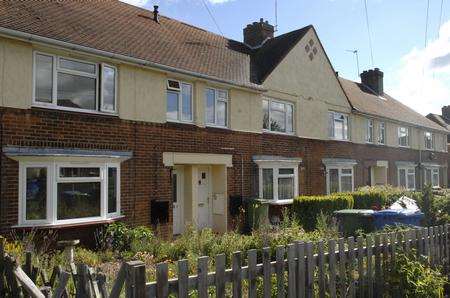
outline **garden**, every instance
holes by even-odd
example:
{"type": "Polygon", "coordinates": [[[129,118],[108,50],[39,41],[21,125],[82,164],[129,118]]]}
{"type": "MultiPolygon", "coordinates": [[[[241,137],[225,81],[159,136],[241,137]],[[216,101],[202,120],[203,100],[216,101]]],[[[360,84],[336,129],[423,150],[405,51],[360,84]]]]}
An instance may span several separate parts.
{"type": "MultiPolygon", "coordinates": [[[[425,215],[425,226],[443,225],[450,223],[450,190],[437,191],[427,188],[421,192],[411,192],[390,187],[364,187],[352,193],[335,194],[326,196],[303,196],[296,198],[291,208],[283,214],[283,219],[279,225],[262,225],[245,234],[238,228],[221,235],[216,234],[209,229],[197,230],[190,227],[180,236],[170,240],[158,237],[156,232],[145,226],[131,227],[123,223],[114,223],[96,231],[96,245],[94,249],[83,247],[75,247],[74,260],[76,264],[82,263],[105,275],[107,287],[111,288],[123,262],[133,260],[142,261],[145,265],[146,281],[156,281],[156,269],[158,263],[164,262],[168,263],[168,278],[177,277],[177,260],[184,259],[188,260],[188,274],[197,274],[197,258],[204,256],[212,256],[208,260],[208,271],[215,271],[215,255],[224,254],[226,269],[232,266],[234,252],[245,252],[255,249],[260,250],[265,247],[270,248],[270,255],[275,256],[279,247],[284,247],[295,242],[322,242],[326,252],[330,242],[342,238],[334,215],[335,211],[343,209],[382,209],[390,205],[400,197],[405,195],[415,200],[425,215]]],[[[448,282],[444,268],[432,266],[419,254],[406,254],[400,250],[395,262],[386,273],[385,280],[395,284],[401,284],[405,292],[416,293],[416,297],[441,297],[448,282]]],[[[3,244],[5,252],[16,259],[19,264],[26,264],[25,252],[33,251],[33,265],[49,272],[56,266],[70,270],[71,266],[64,252],[55,248],[56,234],[33,231],[22,235],[14,235],[3,244]]],[[[356,230],[354,237],[379,235],[407,228],[399,225],[368,233],[362,229],[356,230]]],[[[314,246],[314,253],[317,253],[318,246],[314,246]]],[[[35,284],[42,283],[38,277],[35,284]]],[[[243,221],[244,213],[239,218],[243,221]]],[[[243,224],[238,225],[241,229],[243,224]]]]}

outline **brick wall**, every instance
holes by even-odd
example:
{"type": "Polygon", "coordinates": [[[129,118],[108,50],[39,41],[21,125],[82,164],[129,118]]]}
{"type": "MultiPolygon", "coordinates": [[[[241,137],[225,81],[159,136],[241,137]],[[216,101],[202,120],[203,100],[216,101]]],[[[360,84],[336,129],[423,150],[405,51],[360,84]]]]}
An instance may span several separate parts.
{"type": "MultiPolygon", "coordinates": [[[[121,167],[121,207],[128,223],[148,225],[150,221],[150,201],[155,199],[164,200],[171,200],[170,169],[163,165],[162,153],[167,151],[205,153],[233,154],[233,168],[228,168],[228,195],[253,196],[257,194],[257,185],[256,166],[252,161],[252,155],[277,155],[303,158],[303,164],[299,172],[299,189],[301,194],[320,194],[325,192],[325,174],[322,169],[322,158],[352,158],[358,161],[355,173],[355,186],[365,185],[368,179],[368,166],[376,160],[389,160],[388,182],[396,185],[397,176],[395,161],[419,161],[418,151],[401,148],[389,148],[372,145],[360,145],[347,142],[314,140],[282,135],[246,133],[214,128],[200,128],[193,125],[168,123],[159,124],[125,121],[116,117],[95,115],[38,109],[24,110],[4,108],[1,111],[1,145],[62,148],[103,149],[133,151],[133,158],[123,163],[121,167]],[[244,166],[243,190],[241,188],[241,158],[244,166]],[[232,151],[223,148],[235,148],[232,151]]],[[[6,233],[13,225],[17,224],[18,194],[18,163],[2,154],[1,159],[1,179],[0,232],[6,233]]],[[[436,161],[447,164],[448,155],[443,153],[436,153],[436,161]]],[[[171,223],[160,227],[162,234],[171,235],[171,223]]]]}

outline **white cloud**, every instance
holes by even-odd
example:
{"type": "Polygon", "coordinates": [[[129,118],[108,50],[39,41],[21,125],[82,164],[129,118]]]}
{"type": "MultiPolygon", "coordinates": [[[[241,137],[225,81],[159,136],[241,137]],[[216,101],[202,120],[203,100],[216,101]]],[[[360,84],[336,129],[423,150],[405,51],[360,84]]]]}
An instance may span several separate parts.
{"type": "Polygon", "coordinates": [[[426,48],[420,49],[416,48],[412,49],[409,53],[402,57],[400,67],[393,74],[393,83],[389,88],[393,96],[417,111],[425,115],[429,113],[440,113],[441,107],[450,104],[450,21],[444,23],[440,30],[439,38],[429,43],[426,48]]]}
{"type": "Polygon", "coordinates": [[[136,6],[142,7],[146,5],[146,4],[150,2],[150,0],[121,0],[119,1],[123,2],[136,6]]]}

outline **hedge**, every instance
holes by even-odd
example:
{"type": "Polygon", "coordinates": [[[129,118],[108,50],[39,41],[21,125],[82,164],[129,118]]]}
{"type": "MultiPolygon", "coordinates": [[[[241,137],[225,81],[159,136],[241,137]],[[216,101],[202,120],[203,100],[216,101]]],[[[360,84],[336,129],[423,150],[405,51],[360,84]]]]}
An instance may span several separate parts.
{"type": "Polygon", "coordinates": [[[381,209],[390,205],[396,201],[400,197],[405,195],[410,197],[414,195],[404,189],[396,188],[388,186],[376,186],[374,187],[363,187],[352,193],[354,201],[354,209],[381,209]]]}
{"type": "Polygon", "coordinates": [[[305,230],[310,231],[315,229],[318,217],[321,212],[326,215],[333,215],[333,211],[344,209],[352,209],[354,205],[354,201],[352,195],[349,193],[339,193],[337,194],[328,195],[324,196],[300,196],[294,199],[293,208],[293,213],[305,230]]]}

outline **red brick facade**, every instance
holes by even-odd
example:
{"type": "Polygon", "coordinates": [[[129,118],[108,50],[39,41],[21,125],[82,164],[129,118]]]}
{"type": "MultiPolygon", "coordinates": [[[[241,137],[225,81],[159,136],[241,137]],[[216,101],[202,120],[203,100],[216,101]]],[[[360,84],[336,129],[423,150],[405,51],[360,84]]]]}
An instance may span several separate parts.
{"type": "MultiPolygon", "coordinates": [[[[368,167],[377,160],[389,160],[388,183],[396,185],[397,181],[396,161],[419,161],[419,151],[401,148],[394,148],[371,145],[360,145],[347,142],[314,140],[282,135],[249,133],[213,128],[200,128],[193,125],[168,123],[160,124],[127,121],[114,117],[38,109],[25,110],[1,108],[1,147],[10,146],[123,150],[133,152],[133,158],[121,164],[121,209],[126,221],[133,224],[150,225],[150,200],[171,200],[170,169],[163,164],[163,152],[185,152],[233,154],[233,167],[228,169],[228,195],[248,197],[257,195],[258,186],[256,166],[251,159],[255,155],[275,155],[289,157],[299,157],[303,159],[299,172],[299,190],[301,194],[321,194],[326,192],[326,180],[321,158],[347,158],[354,159],[359,163],[355,168],[355,187],[367,184],[369,178],[368,167]],[[241,158],[244,166],[244,177],[241,185],[241,158]]],[[[0,172],[1,178],[0,225],[2,234],[7,232],[18,222],[18,163],[2,154],[0,172]]],[[[448,153],[434,153],[433,162],[447,165],[448,153]]],[[[170,235],[171,223],[161,227],[166,235],[170,235]]],[[[422,155],[422,161],[430,161],[430,153],[422,155]]],[[[441,171],[440,180],[443,185],[444,176],[441,171]]]]}

